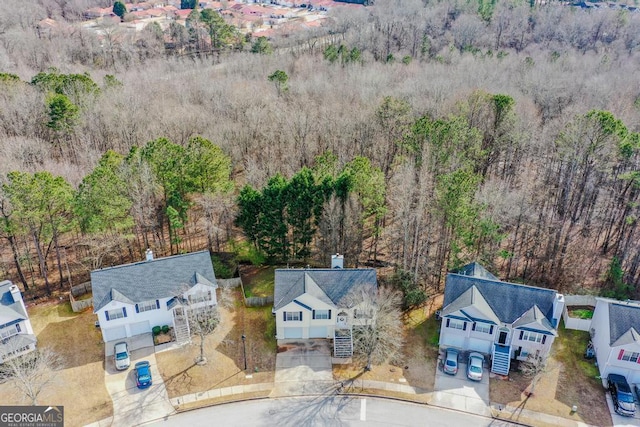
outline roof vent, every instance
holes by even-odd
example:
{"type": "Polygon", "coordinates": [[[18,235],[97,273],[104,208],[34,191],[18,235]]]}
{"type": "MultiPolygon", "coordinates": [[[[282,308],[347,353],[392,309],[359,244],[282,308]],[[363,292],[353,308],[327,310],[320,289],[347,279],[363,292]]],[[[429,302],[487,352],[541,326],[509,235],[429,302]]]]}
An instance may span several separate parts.
{"type": "Polygon", "coordinates": [[[344,256],[339,254],[340,253],[336,253],[336,254],[331,256],[331,267],[332,269],[339,268],[344,268],[344,256]]]}
{"type": "Polygon", "coordinates": [[[152,261],[154,259],[153,255],[153,251],[151,249],[147,249],[145,253],[146,255],[146,261],[152,261]]]}

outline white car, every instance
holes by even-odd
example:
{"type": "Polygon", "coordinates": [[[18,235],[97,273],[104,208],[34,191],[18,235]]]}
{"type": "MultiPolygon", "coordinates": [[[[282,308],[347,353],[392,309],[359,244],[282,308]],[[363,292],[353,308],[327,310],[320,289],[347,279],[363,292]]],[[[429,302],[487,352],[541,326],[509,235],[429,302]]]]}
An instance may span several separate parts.
{"type": "Polygon", "coordinates": [[[484,358],[482,354],[474,352],[469,354],[469,357],[467,367],[467,377],[471,380],[478,381],[482,380],[484,358]]]}
{"type": "Polygon", "coordinates": [[[117,342],[114,347],[114,358],[115,366],[117,370],[125,370],[129,368],[130,364],[130,357],[127,344],[126,342],[117,342]]]}

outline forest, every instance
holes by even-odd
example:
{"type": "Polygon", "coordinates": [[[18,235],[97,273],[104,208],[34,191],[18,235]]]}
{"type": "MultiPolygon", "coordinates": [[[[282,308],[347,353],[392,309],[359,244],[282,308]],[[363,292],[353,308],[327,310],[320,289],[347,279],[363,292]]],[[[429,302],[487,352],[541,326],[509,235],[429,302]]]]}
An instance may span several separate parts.
{"type": "MultiPolygon", "coordinates": [[[[82,29],[82,10],[113,5],[109,0],[6,0],[0,7],[0,269],[2,277],[19,283],[28,295],[50,294],[86,280],[91,269],[141,260],[148,246],[161,256],[208,248],[214,253],[231,252],[254,262],[327,265],[330,253],[343,253],[347,266],[384,266],[395,272],[388,278],[406,291],[429,295],[441,290],[446,271],[476,260],[503,279],[558,289],[563,292],[588,292],[623,298],[635,298],[640,277],[640,79],[640,14],[616,8],[582,9],[554,1],[541,3],[518,0],[377,0],[371,7],[333,8],[321,27],[302,32],[283,32],[269,39],[240,34],[208,12],[194,16],[188,28],[149,26],[135,35],[113,25],[98,33],[82,29]],[[48,17],[58,24],[44,34],[37,23],[48,17]],[[184,48],[178,54],[174,42],[178,36],[184,48]]],[[[419,295],[405,304],[420,303],[419,295]]]]}

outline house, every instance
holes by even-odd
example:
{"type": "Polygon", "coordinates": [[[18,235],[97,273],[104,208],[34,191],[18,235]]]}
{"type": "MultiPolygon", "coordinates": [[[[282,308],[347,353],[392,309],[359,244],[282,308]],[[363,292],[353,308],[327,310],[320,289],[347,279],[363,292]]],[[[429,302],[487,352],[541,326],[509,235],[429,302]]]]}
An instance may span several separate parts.
{"type": "Polygon", "coordinates": [[[510,283],[501,281],[476,262],[463,267],[460,271],[448,274],[446,279],[443,309],[441,310],[442,324],[440,334],[440,346],[444,348],[451,347],[466,351],[476,351],[492,356],[491,372],[503,375],[508,375],[511,359],[526,360],[530,358],[538,359],[546,357],[557,334],[558,323],[564,307],[564,296],[553,290],[510,283]]]}
{"type": "Polygon", "coordinates": [[[188,342],[190,335],[187,319],[189,310],[217,304],[216,293],[217,285],[209,251],[203,251],[155,259],[151,250],[147,250],[146,261],[91,271],[91,280],[93,295],[94,313],[97,314],[104,342],[112,341],[152,332],[152,327],[167,325],[174,328],[176,339],[179,343],[188,342]]]}
{"type": "Polygon", "coordinates": [[[640,301],[620,301],[604,298],[596,298],[596,304],[591,323],[590,333],[598,368],[604,385],[607,376],[611,373],[619,374],[625,376],[630,384],[640,383],[640,301]]]}
{"type": "Polygon", "coordinates": [[[277,269],[275,275],[274,305],[273,310],[276,320],[276,339],[308,339],[313,338],[334,339],[334,357],[351,357],[353,352],[352,335],[352,328],[372,322],[373,314],[365,299],[364,294],[368,293],[373,296],[377,290],[377,278],[375,268],[357,269],[343,268],[343,255],[336,254],[332,256],[331,268],[277,269]]]}
{"type": "Polygon", "coordinates": [[[6,280],[0,283],[0,363],[23,354],[30,352],[36,348],[36,338],[23,300],[19,288],[10,281],[6,280]]]}

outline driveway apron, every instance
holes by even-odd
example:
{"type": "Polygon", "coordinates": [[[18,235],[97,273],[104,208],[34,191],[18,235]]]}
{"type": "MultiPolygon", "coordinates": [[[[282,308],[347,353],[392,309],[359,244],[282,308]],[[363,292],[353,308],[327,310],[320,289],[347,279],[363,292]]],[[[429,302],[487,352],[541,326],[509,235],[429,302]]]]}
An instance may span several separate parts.
{"type": "Polygon", "coordinates": [[[106,359],[105,381],[106,387],[113,401],[113,426],[130,426],[137,425],[164,417],[175,412],[174,408],[171,404],[162,378],[158,370],[153,346],[131,351],[131,367],[125,371],[116,371],[112,357],[106,359]],[[138,389],[136,384],[134,364],[143,360],[149,361],[151,369],[153,385],[146,389],[138,389]]]}
{"type": "Polygon", "coordinates": [[[466,363],[460,363],[458,371],[455,376],[446,374],[442,371],[441,363],[436,367],[435,386],[431,404],[452,409],[484,416],[491,416],[489,393],[489,373],[487,369],[483,369],[482,381],[478,382],[469,380],[466,375],[466,363]]]}
{"type": "Polygon", "coordinates": [[[279,340],[276,360],[275,385],[271,397],[304,395],[323,394],[333,390],[335,383],[333,379],[331,357],[330,340],[279,340]]]}

